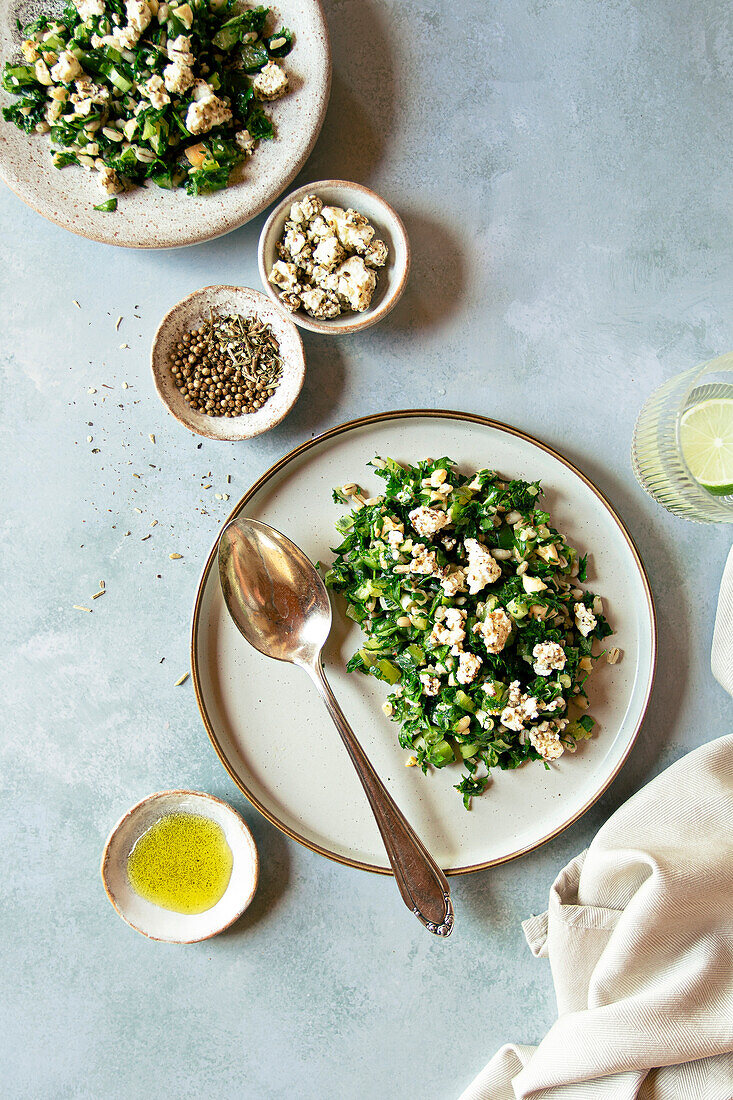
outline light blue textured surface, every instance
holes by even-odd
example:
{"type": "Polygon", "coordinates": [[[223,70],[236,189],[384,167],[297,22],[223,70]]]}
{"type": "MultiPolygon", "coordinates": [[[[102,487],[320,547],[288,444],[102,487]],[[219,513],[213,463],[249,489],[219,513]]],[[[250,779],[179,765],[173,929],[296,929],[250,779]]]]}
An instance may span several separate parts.
{"type": "Polygon", "coordinates": [[[542,909],[553,877],[623,799],[687,749],[730,731],[730,703],[708,671],[715,601],[731,528],[706,529],[668,516],[637,488],[627,458],[634,417],[649,391],[674,372],[733,347],[730,128],[733,22],[724,0],[495,0],[384,0],[331,0],[326,4],[334,46],[334,93],[322,137],[298,182],[332,176],[362,180],[385,195],[403,216],[413,245],[413,273],[400,307],[379,328],[338,342],[304,333],[309,371],[300,404],[278,429],[249,445],[202,444],[169,417],[154,394],[146,359],[161,313],[196,287],[217,282],[258,286],[254,251],[264,216],[226,238],[188,251],[132,253],[87,243],[44,222],[7,192],[2,192],[2,561],[4,724],[0,761],[3,1095],[10,1097],[325,1099],[453,1098],[503,1041],[538,1041],[554,1016],[549,967],[525,949],[519,920],[542,909]],[[199,570],[229,504],[211,499],[216,490],[238,495],[285,450],[333,424],[367,412],[406,406],[457,407],[505,419],[561,449],[598,483],[626,519],[649,569],[660,618],[660,668],[648,720],[626,767],[598,805],[546,848],[507,866],[453,881],[458,927],[447,943],[428,937],[401,906],[392,881],[331,864],[284,838],[248,807],[220,766],[198,717],[191,685],[172,687],[187,666],[189,619],[199,570]],[[252,826],[262,859],[261,887],[247,917],[221,938],[188,948],[151,943],[124,926],[105,899],[97,868],[106,833],[129,804],[172,785],[204,789],[231,800],[252,826]],[[90,616],[71,608],[89,602],[101,577],[108,588],[90,616]]]}

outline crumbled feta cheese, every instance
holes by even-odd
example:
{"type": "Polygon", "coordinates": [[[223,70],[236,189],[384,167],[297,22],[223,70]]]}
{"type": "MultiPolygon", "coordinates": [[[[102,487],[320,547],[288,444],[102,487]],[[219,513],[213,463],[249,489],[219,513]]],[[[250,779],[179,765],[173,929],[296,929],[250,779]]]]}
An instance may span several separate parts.
{"type": "Polygon", "coordinates": [[[232,112],[221,99],[214,94],[213,90],[206,85],[207,94],[191,103],[186,114],[186,127],[191,134],[200,134],[210,131],[213,127],[221,125],[231,120],[232,112]]]}
{"type": "Polygon", "coordinates": [[[183,95],[194,82],[194,77],[192,69],[183,57],[178,57],[166,66],[163,72],[165,86],[168,92],[183,95]]]}
{"type": "Polygon", "coordinates": [[[327,268],[319,266],[314,266],[312,270],[311,275],[314,283],[322,289],[329,292],[338,298],[338,277],[335,272],[330,272],[327,268]]]}
{"type": "Polygon", "coordinates": [[[364,216],[352,209],[344,210],[338,207],[324,206],[322,210],[322,217],[329,226],[336,234],[340,242],[347,251],[360,253],[364,253],[372,240],[375,230],[364,216]]]}
{"type": "Polygon", "coordinates": [[[275,61],[270,60],[254,78],[252,84],[255,96],[261,100],[273,100],[279,98],[288,91],[288,76],[275,61]]]}
{"type": "Polygon", "coordinates": [[[282,240],[284,252],[294,258],[301,253],[307,245],[307,241],[304,235],[300,230],[294,229],[289,229],[282,240]]]}
{"type": "Polygon", "coordinates": [[[304,307],[308,313],[315,317],[325,304],[325,292],[319,288],[307,287],[302,291],[301,298],[304,307]]]}
{"type": "Polygon", "coordinates": [[[441,583],[445,596],[452,597],[460,592],[465,591],[465,575],[462,569],[457,569],[442,579],[441,583]]]}
{"type": "Polygon", "coordinates": [[[301,298],[297,293],[279,293],[279,299],[289,311],[294,312],[301,308],[302,304],[301,298]]]}
{"type": "Polygon", "coordinates": [[[185,56],[193,58],[191,47],[191,40],[190,36],[180,35],[174,39],[168,41],[167,46],[168,57],[172,60],[177,56],[185,56]]]}
{"type": "Polygon", "coordinates": [[[356,312],[363,312],[369,307],[376,284],[376,276],[373,270],[367,268],[360,256],[353,255],[346,260],[335,270],[339,278],[338,289],[338,294],[347,300],[352,310],[356,312]]]}
{"type": "MultiPolygon", "coordinates": [[[[151,20],[151,11],[147,0],[126,0],[126,12],[129,27],[134,30],[139,38],[149,25],[151,20]]],[[[179,8],[176,14],[180,19],[180,8],[179,8]]]]}
{"type": "Polygon", "coordinates": [[[141,86],[140,90],[143,95],[148,98],[154,108],[160,109],[170,103],[171,101],[162,78],[159,74],[154,74],[141,86]]]}
{"type": "Polygon", "coordinates": [[[468,567],[466,576],[470,595],[476,594],[489,584],[494,582],[501,577],[501,568],[488,550],[475,539],[469,538],[463,542],[468,555],[468,567]]]}
{"type": "Polygon", "coordinates": [[[74,4],[81,19],[86,22],[89,19],[96,16],[101,16],[105,14],[105,0],[74,0],[74,4]]]}
{"type": "Polygon", "coordinates": [[[381,267],[385,265],[388,257],[388,249],[386,244],[380,240],[372,240],[363,253],[363,257],[366,264],[370,266],[381,267]]]}
{"type": "Polygon", "coordinates": [[[411,524],[421,537],[430,538],[449,524],[449,517],[445,512],[421,506],[411,511],[409,517],[411,524]]]}
{"type": "Polygon", "coordinates": [[[141,33],[131,26],[121,28],[117,27],[113,29],[112,36],[113,45],[120,50],[132,50],[137,44],[141,33]]]}
{"type": "Polygon", "coordinates": [[[522,692],[519,681],[512,681],[509,689],[508,704],[501,712],[500,721],[508,728],[517,732],[521,731],[524,727],[525,723],[538,717],[539,712],[537,699],[522,692]]]}
{"type": "Polygon", "coordinates": [[[298,274],[296,266],[292,263],[281,261],[276,261],[271,270],[269,277],[269,282],[283,290],[289,291],[294,289],[298,283],[298,274]]]}
{"type": "Polygon", "coordinates": [[[438,607],[435,613],[435,620],[428,642],[432,647],[446,645],[451,646],[451,652],[457,656],[462,650],[462,644],[465,638],[465,628],[466,612],[459,608],[450,608],[438,607]]]}
{"type": "Polygon", "coordinates": [[[560,739],[560,734],[568,723],[565,719],[559,721],[543,722],[529,730],[529,738],[532,745],[541,756],[546,760],[556,759],[564,753],[564,747],[560,739]]]}
{"type": "Polygon", "coordinates": [[[412,560],[410,564],[410,572],[421,575],[435,575],[439,568],[434,551],[428,551],[426,546],[417,543],[412,550],[412,560]]]}
{"type": "Polygon", "coordinates": [[[502,711],[500,720],[507,728],[516,732],[521,732],[524,728],[524,718],[523,714],[519,708],[511,707],[507,707],[502,711]]]}
{"type": "Polygon", "coordinates": [[[299,225],[306,225],[318,216],[323,206],[322,200],[317,195],[306,195],[303,199],[292,204],[290,210],[290,220],[299,225]]]}
{"type": "Polygon", "coordinates": [[[332,232],[331,228],[325,220],[319,215],[314,218],[309,224],[307,228],[307,233],[309,240],[316,241],[331,236],[332,232]]]}
{"type": "Polygon", "coordinates": [[[104,165],[99,172],[99,185],[102,190],[109,195],[113,195],[119,193],[123,190],[123,186],[115,170],[104,165]]]}
{"type": "Polygon", "coordinates": [[[196,102],[200,102],[216,94],[214,88],[206,81],[202,79],[196,79],[190,93],[192,99],[196,102]]]}
{"type": "Polygon", "coordinates": [[[577,602],[574,604],[575,622],[578,630],[585,638],[597,625],[597,619],[591,610],[582,602],[577,602]]]}
{"type": "Polygon", "coordinates": [[[338,299],[317,287],[310,287],[302,291],[301,296],[303,306],[310,315],[317,319],[330,319],[339,315],[341,311],[338,299]]]}
{"type": "Polygon", "coordinates": [[[440,690],[440,680],[426,672],[420,674],[419,678],[422,685],[423,693],[427,696],[435,696],[440,690]]]}
{"type": "Polygon", "coordinates": [[[74,115],[82,117],[87,116],[91,113],[93,105],[91,98],[85,97],[78,93],[73,93],[70,98],[70,101],[73,106],[74,115]]]}
{"type": "Polygon", "coordinates": [[[482,658],[470,652],[462,652],[459,656],[459,666],[455,676],[459,684],[469,685],[475,678],[479,671],[482,664],[482,658]]]}
{"type": "Polygon", "coordinates": [[[235,134],[235,142],[239,149],[247,155],[251,155],[255,149],[256,141],[247,129],[243,129],[235,134]]]}
{"type": "Polygon", "coordinates": [[[505,646],[511,632],[512,622],[502,607],[488,613],[485,620],[476,624],[473,631],[480,635],[488,652],[494,654],[501,652],[505,646]]]}
{"type": "Polygon", "coordinates": [[[60,54],[57,62],[50,71],[52,79],[58,83],[69,84],[77,78],[82,72],[82,68],[74,54],[68,51],[64,51],[60,54]]]}
{"type": "Polygon", "coordinates": [[[313,257],[314,263],[322,266],[330,271],[333,268],[344,259],[345,253],[336,236],[331,235],[320,240],[313,252],[313,257]]]}
{"type": "Polygon", "coordinates": [[[566,665],[566,654],[562,646],[555,642],[538,642],[534,647],[532,653],[534,660],[533,668],[536,674],[544,677],[549,675],[554,670],[561,671],[566,665]]]}
{"type": "Polygon", "coordinates": [[[404,535],[402,531],[398,529],[390,529],[386,534],[386,538],[388,543],[393,550],[395,550],[401,545],[404,540],[404,535]]]}
{"type": "Polygon", "coordinates": [[[303,199],[292,203],[276,252],[281,259],[295,262],[303,273],[303,282],[309,289],[323,292],[308,297],[312,307],[307,310],[314,316],[337,316],[343,308],[362,313],[370,306],[378,277],[372,267],[367,267],[362,257],[352,253],[364,251],[375,232],[366,219],[355,211],[325,206],[316,195],[306,195],[303,199]]]}
{"type": "Polygon", "coordinates": [[[94,83],[84,72],[75,82],[76,93],[71,95],[72,102],[80,102],[85,99],[90,99],[93,104],[102,105],[109,103],[110,97],[109,89],[101,85],[94,83]]]}
{"type": "Polygon", "coordinates": [[[163,74],[166,90],[170,92],[183,95],[194,83],[193,69],[194,59],[191,49],[191,41],[189,37],[180,34],[173,40],[168,42],[167,51],[171,63],[165,67],[163,74]]]}

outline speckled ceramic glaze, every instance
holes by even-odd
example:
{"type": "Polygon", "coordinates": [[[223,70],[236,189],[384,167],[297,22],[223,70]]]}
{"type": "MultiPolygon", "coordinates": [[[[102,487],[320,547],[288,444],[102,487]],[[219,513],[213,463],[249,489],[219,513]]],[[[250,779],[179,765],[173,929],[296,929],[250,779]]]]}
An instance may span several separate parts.
{"type": "MultiPolygon", "coordinates": [[[[152,185],[135,189],[121,197],[114,215],[93,210],[103,199],[94,174],[74,166],[59,171],[52,165],[49,135],[27,135],[0,117],[0,178],[42,216],[75,233],[108,244],[141,248],[165,248],[192,244],[222,235],[247,222],[277,197],[298,172],[312,149],[323,123],[330,91],[331,59],[327,25],[319,0],[282,0],[271,8],[280,25],[291,27],[296,37],[295,47],[283,64],[290,78],[290,93],[266,108],[278,131],[275,141],[261,141],[253,156],[237,170],[236,182],[226,190],[196,197],[187,195],[184,189],[169,191],[152,185]]],[[[18,57],[20,40],[15,20],[26,21],[61,4],[6,0],[0,7],[0,66],[18,57]]],[[[3,107],[14,98],[0,91],[3,107]]]]}
{"type": "MultiPolygon", "coordinates": [[[[553,522],[582,553],[589,553],[588,588],[601,594],[623,658],[613,667],[601,660],[588,685],[591,712],[598,722],[593,738],[546,769],[538,762],[510,771],[494,770],[489,788],[468,813],[454,788],[463,769],[453,766],[425,775],[404,765],[407,755],[397,744],[398,727],[384,716],[381,706],[388,692],[384,683],[345,671],[347,659],[361,645],[359,627],[345,617],[343,600],[334,597],[334,625],[324,653],[327,674],[346,715],[382,780],[439,864],[451,874],[475,870],[516,857],[553,837],[594,804],[620,769],[636,738],[649,698],[655,666],[656,628],[648,580],[627,530],[597,489],[564,458],[518,430],[468,414],[410,412],[371,417],[334,429],[282,459],[245,496],[233,513],[263,520],[291,537],[313,561],[331,561],[330,548],[340,540],[333,523],[345,510],[332,502],[332,487],[351,479],[376,494],[383,484],[365,464],[379,454],[405,462],[448,454],[466,471],[492,466],[508,476],[542,480],[553,522]]],[[[225,607],[213,550],[203,574],[195,609],[192,642],[194,676],[199,704],[215,748],[235,781],[261,811],[284,831],[322,854],[366,870],[389,872],[383,844],[354,770],[323,713],[320,700],[297,668],[267,659],[242,640],[225,607]]]]}
{"type": "Polygon", "coordinates": [[[305,361],[302,341],[296,328],[284,314],[262,293],[246,287],[210,286],[194,292],[175,305],[162,320],[154,339],[151,354],[151,369],[158,394],[173,416],[192,432],[213,440],[234,441],[249,439],[268,431],[284,418],[299,398],[305,375],[305,361]],[[282,377],[276,391],[265,404],[255,412],[235,417],[212,417],[191,408],[176,387],[170,368],[170,357],[182,335],[208,320],[212,312],[216,317],[237,314],[246,317],[256,316],[270,325],[279,343],[283,369],[282,377]]]}
{"type": "Polygon", "coordinates": [[[259,867],[257,851],[251,833],[242,819],[227,803],[205,793],[183,790],[172,790],[153,794],[132,807],[115,826],[106,842],[101,865],[101,874],[107,896],[118,913],[131,927],[152,939],[178,943],[191,943],[210,938],[231,925],[249,905],[256,891],[259,867]],[[163,908],[137,895],[130,882],[127,869],[129,856],[135,844],[142,834],[165,815],[173,813],[189,813],[209,818],[221,827],[232,853],[233,861],[229,883],[221,899],[207,911],[195,914],[182,914],[163,908]]]}
{"type": "Polygon", "coordinates": [[[290,314],[294,322],[305,329],[328,335],[349,334],[368,328],[384,318],[395,307],[403,292],[407,281],[410,265],[410,250],[408,238],[402,221],[393,208],[377,194],[363,185],[342,180],[323,180],[307,184],[290,193],[271,213],[260,235],[258,251],[258,263],[263,286],[268,294],[282,310],[277,289],[269,281],[269,273],[277,259],[276,246],[282,235],[291,205],[308,194],[315,194],[323,200],[324,204],[354,209],[365,216],[376,230],[376,238],[384,241],[390,250],[385,266],[377,270],[377,283],[369,308],[362,313],[348,311],[333,319],[319,320],[300,310],[290,314]]]}

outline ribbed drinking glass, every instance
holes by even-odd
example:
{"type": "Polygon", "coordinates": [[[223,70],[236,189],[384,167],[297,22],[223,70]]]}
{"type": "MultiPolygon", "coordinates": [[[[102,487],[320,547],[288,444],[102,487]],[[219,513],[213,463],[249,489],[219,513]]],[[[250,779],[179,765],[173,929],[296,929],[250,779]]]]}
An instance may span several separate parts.
{"type": "Polygon", "coordinates": [[[632,467],[641,486],[670,512],[698,522],[733,522],[733,353],[728,353],[708,363],[697,366],[678,375],[665,383],[648,398],[640,413],[635,426],[632,447],[632,467]]]}

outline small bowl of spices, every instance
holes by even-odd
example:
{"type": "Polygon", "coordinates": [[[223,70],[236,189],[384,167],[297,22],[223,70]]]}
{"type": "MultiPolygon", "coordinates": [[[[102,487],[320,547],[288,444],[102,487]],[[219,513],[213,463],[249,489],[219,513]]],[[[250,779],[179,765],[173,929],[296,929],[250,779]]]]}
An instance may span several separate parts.
{"type": "Polygon", "coordinates": [[[174,790],[155,793],[132,807],[114,827],[105,846],[100,870],[105,891],[116,911],[132,928],[152,939],[178,943],[192,943],[212,937],[232,924],[250,904],[258,882],[258,855],[249,828],[232,807],[216,797],[197,791],[174,790]]]}
{"type": "Polygon", "coordinates": [[[236,441],[256,437],[278,424],[293,407],[301,391],[305,374],[305,361],[302,341],[295,325],[263,294],[247,287],[208,286],[184,298],[167,313],[160,324],[152,345],[151,366],[157,393],[174,417],[192,432],[213,440],[236,441]]]}

